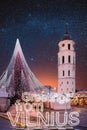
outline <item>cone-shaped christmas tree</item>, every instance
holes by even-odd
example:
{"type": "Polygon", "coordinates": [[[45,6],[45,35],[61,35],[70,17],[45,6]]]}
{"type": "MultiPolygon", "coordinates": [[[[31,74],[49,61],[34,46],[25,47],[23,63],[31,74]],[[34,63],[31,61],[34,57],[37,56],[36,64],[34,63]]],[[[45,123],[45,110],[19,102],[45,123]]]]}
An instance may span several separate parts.
{"type": "Polygon", "coordinates": [[[14,51],[10,62],[6,70],[3,74],[0,79],[0,89],[3,85],[5,87],[7,92],[8,92],[9,96],[12,96],[16,94],[20,96],[22,93],[23,92],[36,92],[36,94],[39,90],[39,92],[43,90],[41,89],[45,88],[41,86],[43,86],[41,83],[36,77],[30,69],[25,59],[22,49],[20,45],[19,39],[17,39],[14,51]]]}

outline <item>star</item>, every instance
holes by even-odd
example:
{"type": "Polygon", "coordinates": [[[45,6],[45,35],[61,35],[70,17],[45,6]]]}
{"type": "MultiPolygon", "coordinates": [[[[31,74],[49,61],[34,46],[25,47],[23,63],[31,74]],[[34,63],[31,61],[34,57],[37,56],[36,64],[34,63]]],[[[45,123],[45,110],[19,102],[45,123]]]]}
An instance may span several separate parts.
{"type": "Polygon", "coordinates": [[[33,57],[31,57],[30,60],[32,62],[36,62],[36,59],[33,57]]]}

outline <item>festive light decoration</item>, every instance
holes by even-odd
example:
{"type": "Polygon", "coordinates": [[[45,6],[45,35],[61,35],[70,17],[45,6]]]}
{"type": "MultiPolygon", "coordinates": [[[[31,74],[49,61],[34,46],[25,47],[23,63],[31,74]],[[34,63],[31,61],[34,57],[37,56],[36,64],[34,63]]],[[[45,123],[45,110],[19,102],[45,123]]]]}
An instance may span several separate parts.
{"type": "Polygon", "coordinates": [[[9,95],[11,97],[15,96],[15,98],[20,98],[22,94],[22,92],[26,92],[27,90],[27,92],[36,93],[42,93],[40,92],[44,89],[45,90],[47,90],[45,86],[44,88],[44,86],[36,77],[30,69],[25,59],[24,55],[22,51],[22,49],[20,45],[19,39],[17,39],[13,55],[11,59],[10,63],[7,68],[6,70],[0,78],[0,87],[1,89],[3,85],[5,89],[6,87],[6,91],[9,95]]]}

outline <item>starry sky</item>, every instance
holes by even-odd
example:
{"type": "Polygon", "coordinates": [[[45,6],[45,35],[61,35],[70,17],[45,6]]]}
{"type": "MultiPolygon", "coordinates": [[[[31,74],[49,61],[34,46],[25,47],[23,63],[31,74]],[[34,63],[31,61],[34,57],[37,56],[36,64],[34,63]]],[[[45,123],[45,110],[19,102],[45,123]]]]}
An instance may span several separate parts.
{"type": "Polygon", "coordinates": [[[57,61],[58,43],[63,37],[65,30],[65,26],[67,22],[69,25],[69,32],[72,38],[75,42],[76,43],[75,48],[77,54],[76,79],[76,87],[80,89],[87,89],[87,0],[34,0],[1,0],[0,3],[0,75],[5,70],[8,65],[15,46],[16,38],[19,38],[24,54],[29,65],[31,69],[37,77],[42,83],[46,85],[57,86],[57,61]]]}

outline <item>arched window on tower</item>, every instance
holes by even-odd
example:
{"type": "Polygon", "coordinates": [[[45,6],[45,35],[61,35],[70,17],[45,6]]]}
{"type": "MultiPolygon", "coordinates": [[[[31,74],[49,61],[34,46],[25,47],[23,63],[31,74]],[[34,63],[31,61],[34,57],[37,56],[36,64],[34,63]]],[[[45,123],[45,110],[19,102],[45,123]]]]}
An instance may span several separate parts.
{"type": "Polygon", "coordinates": [[[63,71],[63,77],[65,74],[64,69],[63,71]]]}
{"type": "Polygon", "coordinates": [[[68,59],[68,63],[72,62],[71,61],[71,56],[69,54],[68,59]]]}
{"type": "Polygon", "coordinates": [[[70,70],[68,70],[68,76],[70,76],[70,70]]]}
{"type": "Polygon", "coordinates": [[[68,50],[70,50],[70,44],[68,44],[68,50]]]}
{"type": "Polygon", "coordinates": [[[64,56],[62,56],[62,64],[64,64],[64,60],[65,60],[64,56]]]}

